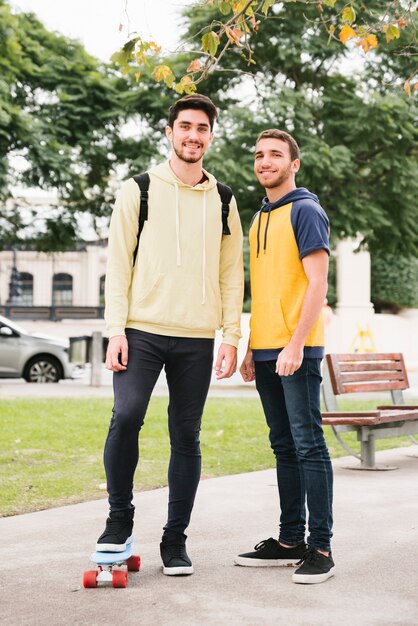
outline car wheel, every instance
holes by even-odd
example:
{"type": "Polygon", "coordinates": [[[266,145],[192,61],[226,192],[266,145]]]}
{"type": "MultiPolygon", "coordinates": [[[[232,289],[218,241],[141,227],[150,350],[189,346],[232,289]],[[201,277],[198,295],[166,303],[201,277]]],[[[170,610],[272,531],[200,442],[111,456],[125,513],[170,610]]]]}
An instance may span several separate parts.
{"type": "Polygon", "coordinates": [[[24,371],[23,377],[27,382],[34,383],[56,383],[63,377],[61,365],[57,359],[48,355],[40,355],[31,359],[27,364],[24,371]]]}

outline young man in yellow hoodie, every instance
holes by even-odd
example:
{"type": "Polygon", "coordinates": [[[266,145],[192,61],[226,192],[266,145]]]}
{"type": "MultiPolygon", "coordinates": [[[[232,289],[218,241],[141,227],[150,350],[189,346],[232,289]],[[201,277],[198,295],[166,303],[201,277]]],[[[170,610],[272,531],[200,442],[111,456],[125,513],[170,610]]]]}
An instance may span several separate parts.
{"type": "Polygon", "coordinates": [[[105,320],[110,337],[105,366],[114,372],[114,407],[104,453],[110,511],[105,530],[97,541],[97,551],[123,551],[132,538],[134,507],[132,503],[133,479],[138,460],[138,437],[152,392],[163,366],[166,373],[169,392],[168,420],[171,450],[168,472],[169,493],[168,514],[160,546],[164,575],[186,575],[194,572],[185,544],[185,531],[188,526],[200,477],[201,459],[199,440],[200,424],[211,376],[215,329],[223,328],[223,341],[218,351],[215,368],[217,379],[229,378],[236,370],[243,292],[242,232],[235,199],[230,202],[228,221],[229,234],[223,235],[222,205],[215,177],[202,168],[203,157],[212,141],[217,111],[211,100],[201,94],[181,98],[170,109],[166,134],[172,146],[170,160],[149,169],[148,216],[141,231],[137,253],[141,192],[134,179],[126,180],[118,194],[110,225],[105,295],[106,301],[105,320]]]}
{"type": "Polygon", "coordinates": [[[275,454],[281,513],[279,537],[262,541],[255,546],[254,551],[237,555],[235,563],[245,566],[274,566],[299,565],[293,576],[294,583],[318,583],[326,581],[333,573],[334,564],[331,553],[333,472],[321,425],[320,400],[320,363],[324,353],[324,330],[321,310],[326,296],[329,249],[329,221],[316,196],[304,188],[296,188],[295,176],[300,166],[299,148],[294,138],[284,131],[271,129],[261,133],[256,142],[254,170],[259,183],[265,187],[266,197],[250,228],[250,271],[252,302],[249,348],[240,370],[245,382],[255,379],[269,429],[270,444],[275,454]],[[308,538],[305,546],[306,504],[309,512],[308,538]]]}

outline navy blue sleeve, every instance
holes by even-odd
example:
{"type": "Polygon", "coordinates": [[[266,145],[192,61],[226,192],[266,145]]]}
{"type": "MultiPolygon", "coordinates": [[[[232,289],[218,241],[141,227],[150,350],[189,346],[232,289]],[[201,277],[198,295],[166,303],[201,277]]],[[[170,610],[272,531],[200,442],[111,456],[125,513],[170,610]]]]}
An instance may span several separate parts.
{"type": "Polygon", "coordinates": [[[293,204],[291,212],[291,221],[299,251],[299,258],[302,259],[311,253],[317,250],[323,249],[330,255],[329,238],[329,221],[325,212],[319,204],[309,199],[296,200],[293,204]]]}

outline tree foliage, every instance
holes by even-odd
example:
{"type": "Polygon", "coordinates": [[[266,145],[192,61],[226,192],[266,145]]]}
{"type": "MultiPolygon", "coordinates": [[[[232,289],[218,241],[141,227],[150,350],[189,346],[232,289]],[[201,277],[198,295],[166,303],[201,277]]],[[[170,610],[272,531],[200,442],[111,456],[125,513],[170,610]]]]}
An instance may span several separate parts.
{"type": "Polygon", "coordinates": [[[140,77],[139,68],[154,63],[154,77],[157,82],[162,82],[179,93],[193,93],[209,76],[216,69],[230,67],[232,58],[240,57],[241,71],[262,63],[256,51],[257,41],[260,37],[265,40],[269,25],[276,20],[287,21],[292,28],[292,14],[296,11],[302,15],[308,29],[317,36],[325,37],[329,43],[335,41],[344,46],[361,48],[366,55],[371,50],[388,48],[392,52],[394,42],[401,42],[401,54],[412,60],[413,68],[403,76],[406,94],[411,95],[411,89],[417,89],[415,56],[417,52],[416,15],[413,0],[385,2],[365,2],[353,0],[342,6],[334,0],[205,0],[193,6],[190,12],[206,14],[199,28],[189,31],[184,50],[188,61],[186,66],[175,71],[169,63],[150,60],[149,51],[159,53],[161,49],[153,42],[149,42],[137,35],[129,39],[121,51],[115,53],[114,57],[128,73],[130,65],[137,68],[136,77],[140,77]]]}
{"type": "Polygon", "coordinates": [[[81,45],[64,37],[48,32],[33,14],[13,13],[6,1],[0,0],[0,241],[3,245],[35,245],[38,249],[51,250],[68,248],[79,235],[78,219],[81,214],[89,214],[93,221],[109,212],[114,198],[109,186],[123,146],[120,137],[120,128],[126,117],[123,95],[127,90],[126,81],[115,71],[105,67],[87,53],[81,45]],[[21,200],[15,197],[18,188],[38,188],[57,191],[57,205],[41,223],[36,223],[37,213],[24,209],[21,200]]]}

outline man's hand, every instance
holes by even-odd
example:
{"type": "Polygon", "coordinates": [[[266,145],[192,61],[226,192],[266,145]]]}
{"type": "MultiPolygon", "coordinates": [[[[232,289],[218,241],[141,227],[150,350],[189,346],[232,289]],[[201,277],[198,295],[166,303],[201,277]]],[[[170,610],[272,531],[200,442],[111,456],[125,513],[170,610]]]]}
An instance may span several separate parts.
{"type": "Polygon", "coordinates": [[[236,370],[237,366],[237,348],[231,345],[222,343],[219,349],[215,366],[216,378],[218,380],[231,377],[236,370]]]}
{"type": "Polygon", "coordinates": [[[296,345],[291,342],[279,353],[276,365],[276,373],[280,376],[289,376],[295,373],[301,366],[303,358],[303,345],[296,345]]]}
{"type": "Polygon", "coordinates": [[[109,370],[116,372],[127,370],[128,360],[128,343],[126,337],[123,335],[119,335],[111,338],[108,345],[106,356],[105,367],[109,370]]]}
{"type": "Polygon", "coordinates": [[[252,356],[252,350],[248,349],[240,368],[240,372],[244,382],[250,382],[255,380],[255,371],[254,362],[252,356]]]}

